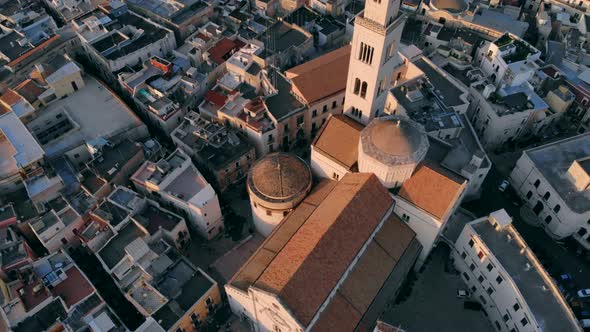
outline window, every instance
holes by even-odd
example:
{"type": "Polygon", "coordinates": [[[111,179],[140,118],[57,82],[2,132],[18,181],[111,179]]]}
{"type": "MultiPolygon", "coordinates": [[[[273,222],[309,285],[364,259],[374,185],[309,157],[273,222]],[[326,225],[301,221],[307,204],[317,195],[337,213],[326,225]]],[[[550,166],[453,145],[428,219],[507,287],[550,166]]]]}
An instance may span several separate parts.
{"type": "Polygon", "coordinates": [[[337,107],[337,102],[335,101],[332,102],[332,107],[333,109],[337,107]]]}
{"type": "Polygon", "coordinates": [[[461,255],[462,258],[465,259],[467,255],[466,252],[463,252],[461,255]]]}
{"type": "Polygon", "coordinates": [[[402,213],[402,220],[406,222],[409,222],[410,218],[410,216],[404,213],[403,215],[402,213]]]}
{"type": "Polygon", "coordinates": [[[273,325],[273,331],[276,332],[282,332],[282,330],[280,329],[281,328],[275,325],[273,325]]]}
{"type": "Polygon", "coordinates": [[[538,188],[540,184],[540,180],[538,178],[534,183],[535,188],[538,188]]]}
{"type": "Polygon", "coordinates": [[[496,278],[496,282],[499,284],[501,284],[503,280],[503,279],[500,275],[496,278]]]}
{"type": "Polygon", "coordinates": [[[470,280],[470,279],[469,275],[465,272],[463,272],[463,276],[465,279],[466,280],[470,280]]]}
{"type": "Polygon", "coordinates": [[[367,89],[368,86],[366,82],[362,82],[361,87],[360,97],[364,98],[366,97],[367,89]]]}
{"type": "Polygon", "coordinates": [[[478,280],[481,284],[483,282],[484,278],[481,274],[478,278],[478,280]]]}
{"type": "Polygon", "coordinates": [[[373,57],[374,49],[374,48],[368,45],[361,41],[359,50],[358,59],[359,60],[367,64],[371,65],[373,57]]]}
{"type": "Polygon", "coordinates": [[[488,263],[486,268],[487,268],[488,271],[491,271],[493,269],[493,265],[490,263],[488,263]]]}
{"type": "Polygon", "coordinates": [[[332,176],[334,180],[339,180],[339,174],[338,174],[334,172],[332,176]]]}
{"type": "Polygon", "coordinates": [[[328,109],[327,105],[324,105],[322,111],[322,113],[326,113],[328,110],[328,109]]]}
{"type": "Polygon", "coordinates": [[[557,213],[560,211],[560,206],[558,203],[553,209],[554,212],[557,213]]]}
{"type": "Polygon", "coordinates": [[[488,287],[486,291],[490,296],[494,291],[491,287],[488,287]]]}
{"type": "Polygon", "coordinates": [[[548,191],[544,194],[543,198],[544,200],[548,200],[550,198],[550,194],[548,191]]]}
{"type": "Polygon", "coordinates": [[[269,210],[266,210],[266,214],[267,216],[271,216],[272,214],[273,213],[269,210]]]}
{"type": "Polygon", "coordinates": [[[192,321],[194,322],[198,322],[200,321],[198,313],[192,313],[191,316],[190,315],[192,321]]]}
{"type": "Polygon", "coordinates": [[[74,158],[78,158],[81,156],[78,154],[74,154],[74,158]]]}
{"type": "Polygon", "coordinates": [[[548,215],[544,220],[546,224],[549,224],[552,220],[552,216],[548,215]]]}
{"type": "Polygon", "coordinates": [[[474,271],[475,267],[475,265],[473,264],[470,265],[470,270],[473,271],[474,271]]]}
{"type": "Polygon", "coordinates": [[[481,251],[479,251],[477,256],[479,257],[477,258],[483,259],[484,255],[485,254],[481,251]]]}
{"type": "Polygon", "coordinates": [[[495,323],[495,325],[498,330],[501,330],[501,327],[498,321],[494,321],[495,323]]]}
{"type": "Polygon", "coordinates": [[[316,117],[317,115],[317,110],[313,110],[312,113],[312,117],[316,117]]]}
{"type": "Polygon", "coordinates": [[[522,325],[522,326],[526,326],[528,323],[528,321],[526,317],[522,319],[520,320],[522,321],[520,321],[522,325]]]}
{"type": "Polygon", "coordinates": [[[587,232],[588,231],[584,228],[580,228],[577,233],[580,237],[583,237],[587,232]]]}
{"type": "Polygon", "coordinates": [[[504,314],[503,317],[503,321],[506,322],[508,321],[510,317],[509,316],[508,314],[504,314]]]}
{"type": "Polygon", "coordinates": [[[472,286],[471,289],[472,292],[476,292],[476,287],[474,286],[472,286]]]}
{"type": "Polygon", "coordinates": [[[482,304],[483,303],[484,305],[487,304],[487,300],[482,296],[480,294],[479,298],[482,304]]]}
{"type": "Polygon", "coordinates": [[[471,239],[468,244],[469,244],[470,247],[473,247],[474,243],[473,239],[471,239]]]}
{"type": "Polygon", "coordinates": [[[356,78],[355,81],[353,93],[356,95],[358,95],[360,91],[360,87],[361,83],[360,79],[356,78]]]}
{"type": "Polygon", "coordinates": [[[304,121],[304,117],[303,116],[299,116],[297,119],[297,125],[301,125],[304,121]]]}
{"type": "Polygon", "coordinates": [[[283,211],[283,216],[285,217],[290,213],[288,211],[283,211]]]}
{"type": "Polygon", "coordinates": [[[526,198],[529,199],[532,197],[532,191],[528,191],[526,195],[526,198]]]}
{"type": "Polygon", "coordinates": [[[519,310],[520,309],[520,305],[517,303],[519,302],[515,303],[513,306],[513,309],[515,312],[519,310]]]}

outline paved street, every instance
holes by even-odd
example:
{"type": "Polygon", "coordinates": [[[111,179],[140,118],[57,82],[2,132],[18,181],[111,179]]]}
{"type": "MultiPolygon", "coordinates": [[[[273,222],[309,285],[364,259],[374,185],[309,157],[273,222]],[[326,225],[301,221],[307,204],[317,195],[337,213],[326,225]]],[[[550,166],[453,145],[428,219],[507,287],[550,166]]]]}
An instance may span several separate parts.
{"type": "MultiPolygon", "coordinates": [[[[522,221],[519,211],[519,207],[512,204],[505,194],[498,192],[498,186],[502,180],[507,178],[509,174],[501,174],[493,167],[485,181],[482,188],[482,196],[479,200],[463,204],[463,207],[470,211],[479,217],[487,215],[493,211],[503,208],[513,217],[513,223],[548,271],[556,281],[561,274],[570,273],[574,279],[573,283],[565,287],[565,294],[568,298],[573,295],[578,289],[590,287],[590,263],[575,253],[575,250],[568,249],[563,245],[556,242],[548,236],[542,228],[533,226],[522,221]]],[[[578,309],[574,307],[576,313],[578,309]]]]}
{"type": "Polygon", "coordinates": [[[474,311],[463,309],[464,300],[456,298],[456,289],[468,289],[465,284],[457,274],[445,271],[444,266],[449,256],[449,248],[441,245],[431,254],[424,271],[420,273],[412,288],[411,292],[408,298],[384,313],[381,319],[390,324],[408,331],[428,331],[445,332],[466,331],[489,332],[494,331],[493,327],[481,311],[474,311]]]}

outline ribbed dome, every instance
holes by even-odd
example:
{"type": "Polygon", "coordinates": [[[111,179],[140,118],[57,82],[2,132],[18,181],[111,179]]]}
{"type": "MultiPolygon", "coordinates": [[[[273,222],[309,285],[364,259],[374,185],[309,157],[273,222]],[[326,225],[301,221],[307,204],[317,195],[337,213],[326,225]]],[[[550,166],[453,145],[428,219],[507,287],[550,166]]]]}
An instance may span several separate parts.
{"type": "Polygon", "coordinates": [[[445,10],[451,13],[460,13],[464,11],[468,8],[468,5],[466,1],[462,0],[430,0],[432,5],[438,9],[441,10],[445,10]]]}
{"type": "Polygon", "coordinates": [[[361,133],[361,146],[363,153],[385,164],[394,165],[398,164],[417,163],[421,161],[425,155],[429,146],[428,139],[423,127],[417,123],[407,118],[396,116],[375,118],[361,133]]]}
{"type": "Polygon", "coordinates": [[[303,160],[296,156],[284,153],[272,153],[258,161],[251,169],[248,175],[248,185],[251,191],[261,199],[272,202],[276,202],[287,201],[291,198],[295,197],[308,190],[312,182],[311,172],[308,166],[303,160]]]}

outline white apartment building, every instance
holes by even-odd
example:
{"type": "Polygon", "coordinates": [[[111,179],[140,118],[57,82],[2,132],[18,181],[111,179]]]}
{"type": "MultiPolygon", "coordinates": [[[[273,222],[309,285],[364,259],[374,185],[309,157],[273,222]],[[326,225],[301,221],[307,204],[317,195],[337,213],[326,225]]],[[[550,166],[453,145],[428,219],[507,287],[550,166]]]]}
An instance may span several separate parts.
{"type": "Polygon", "coordinates": [[[223,220],[217,195],[212,187],[193,164],[190,158],[178,148],[168,157],[160,160],[156,163],[149,161],[145,163],[132,175],[131,179],[139,191],[154,197],[163,203],[181,211],[185,214],[191,225],[197,232],[207,239],[211,239],[221,232],[223,227],[223,220]]]}
{"type": "Polygon", "coordinates": [[[399,192],[394,197],[395,203],[394,213],[410,226],[415,233],[423,248],[416,264],[418,268],[422,265],[432,250],[437,244],[443,231],[447,225],[448,220],[458,208],[464,197],[468,181],[461,177],[436,165],[430,165],[424,162],[416,169],[411,177],[403,183],[399,192]]]}
{"type": "Polygon", "coordinates": [[[533,76],[537,67],[536,61],[540,58],[541,52],[523,40],[509,33],[506,33],[492,42],[486,42],[478,51],[476,58],[480,63],[480,67],[496,86],[500,87],[504,85],[513,86],[519,85],[530,80],[533,76]]]}
{"type": "Polygon", "coordinates": [[[171,53],[176,47],[176,40],[173,31],[162,26],[127,9],[127,5],[119,1],[111,1],[101,5],[95,10],[75,19],[71,24],[82,42],[83,48],[92,59],[107,76],[128,66],[132,67],[138,63],[142,63],[153,56],[164,57],[167,53],[171,53]]]}
{"type": "Polygon", "coordinates": [[[559,239],[572,235],[579,243],[583,247],[590,251],[590,134],[584,134],[524,151],[512,171],[510,176],[511,184],[524,200],[526,204],[538,218],[539,225],[552,237],[559,239]]]}
{"type": "Polygon", "coordinates": [[[547,332],[582,331],[577,320],[554,281],[545,270],[527,244],[511,223],[512,219],[503,209],[465,225],[455,243],[455,247],[451,255],[455,266],[470,289],[473,298],[482,304],[490,320],[498,331],[515,332],[523,332],[542,331],[547,332]]]}

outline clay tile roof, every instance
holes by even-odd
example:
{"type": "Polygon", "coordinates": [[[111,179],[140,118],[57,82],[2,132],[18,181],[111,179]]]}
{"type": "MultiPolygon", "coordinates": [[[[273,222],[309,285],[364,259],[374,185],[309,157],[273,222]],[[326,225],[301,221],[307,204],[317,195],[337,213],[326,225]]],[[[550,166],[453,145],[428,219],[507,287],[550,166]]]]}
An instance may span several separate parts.
{"type": "MultiPolygon", "coordinates": [[[[285,306],[302,325],[308,326],[311,320],[380,222],[390,211],[393,201],[387,190],[380,183],[374,174],[358,173],[348,173],[339,181],[325,180],[319,183],[303,202],[276,228],[248,261],[228,283],[244,292],[251,286],[276,294],[285,306]]],[[[410,268],[421,249],[413,231],[392,212],[377,233],[330,303],[320,315],[312,331],[351,331],[370,322],[363,323],[363,316],[400,260],[404,260],[406,268],[410,268]]],[[[403,274],[407,272],[402,269],[396,273],[403,274]]]]}
{"type": "Polygon", "coordinates": [[[18,85],[15,89],[18,93],[30,103],[32,103],[37,100],[38,96],[42,94],[46,90],[41,87],[32,80],[28,79],[18,85]]]}
{"type": "Polygon", "coordinates": [[[225,96],[215,91],[211,90],[205,94],[205,100],[220,107],[224,106],[228,98],[225,96]]]}
{"type": "Polygon", "coordinates": [[[272,200],[286,201],[296,197],[301,197],[301,193],[309,191],[311,185],[312,179],[311,171],[305,162],[297,156],[285,153],[272,153],[259,160],[249,171],[247,183],[249,189],[259,197],[267,201],[272,200]]]}
{"type": "Polygon", "coordinates": [[[402,186],[398,195],[402,198],[434,216],[442,221],[447,215],[464,189],[465,179],[441,168],[433,163],[425,162],[418,166],[414,173],[402,186]]]}
{"type": "Polygon", "coordinates": [[[313,143],[314,150],[323,154],[327,157],[337,162],[351,171],[356,164],[358,159],[358,148],[360,133],[364,126],[347,116],[343,115],[336,115],[330,117],[319,133],[313,143]]]}
{"type": "Polygon", "coordinates": [[[351,46],[347,45],[313,60],[307,62],[291,69],[286,72],[287,78],[291,79],[293,92],[299,95],[309,104],[310,104],[345,90],[347,79],[351,46]]]}
{"type": "Polygon", "coordinates": [[[219,65],[223,63],[230,57],[232,53],[242,48],[246,44],[239,39],[231,40],[227,38],[223,38],[214,46],[208,51],[210,59],[219,65]]]}
{"type": "Polygon", "coordinates": [[[282,248],[258,279],[254,286],[278,295],[286,306],[303,325],[307,326],[321,305],[323,303],[381,220],[388,213],[393,201],[386,188],[382,186],[374,174],[348,173],[338,183],[282,248]]]}
{"type": "Polygon", "coordinates": [[[8,88],[0,98],[4,104],[11,106],[19,102],[22,98],[21,96],[17,94],[14,90],[8,88]]]}
{"type": "Polygon", "coordinates": [[[415,233],[395,215],[391,214],[377,234],[374,241],[370,242],[366,249],[338,291],[337,295],[322,314],[312,331],[358,331],[367,330],[373,322],[369,319],[365,321],[362,317],[368,312],[370,307],[399,261],[404,256],[405,260],[413,261],[422,248],[415,238],[415,233]]]}

